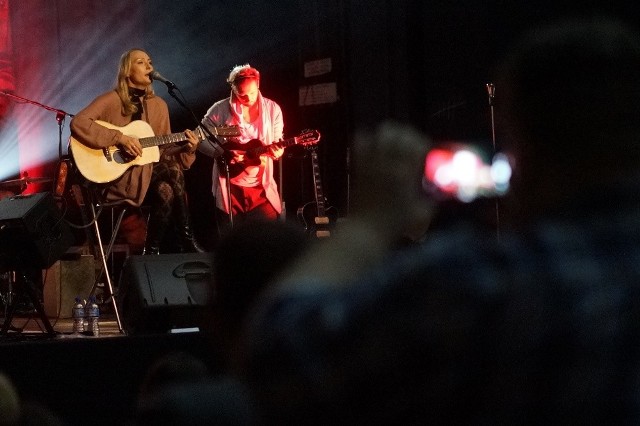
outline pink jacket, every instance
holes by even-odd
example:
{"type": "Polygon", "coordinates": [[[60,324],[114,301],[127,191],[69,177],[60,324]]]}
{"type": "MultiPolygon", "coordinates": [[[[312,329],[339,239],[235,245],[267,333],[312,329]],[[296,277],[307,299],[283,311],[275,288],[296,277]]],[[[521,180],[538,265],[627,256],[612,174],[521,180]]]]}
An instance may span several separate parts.
{"type": "MultiPolygon", "coordinates": [[[[280,106],[275,102],[259,94],[260,114],[262,118],[262,126],[259,138],[265,146],[282,140],[283,136],[284,125],[282,112],[280,106]]],[[[232,106],[232,96],[216,102],[208,110],[203,121],[217,126],[224,125],[237,125],[241,123],[241,118],[232,106]]],[[[265,191],[266,197],[279,214],[282,209],[277,184],[274,178],[274,163],[272,158],[268,157],[262,179],[262,185],[265,191]]],[[[225,173],[219,170],[218,163],[214,162],[212,173],[212,192],[216,200],[216,207],[228,213],[227,186],[225,173]]]]}

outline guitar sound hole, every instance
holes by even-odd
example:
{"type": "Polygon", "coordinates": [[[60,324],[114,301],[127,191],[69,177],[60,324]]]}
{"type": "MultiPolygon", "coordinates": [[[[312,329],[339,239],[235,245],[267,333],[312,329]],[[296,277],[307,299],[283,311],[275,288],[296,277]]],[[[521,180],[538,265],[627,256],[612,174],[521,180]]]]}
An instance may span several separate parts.
{"type": "Polygon", "coordinates": [[[119,149],[115,151],[114,151],[112,155],[115,162],[119,164],[125,164],[130,162],[134,160],[136,158],[121,150],[119,149]]]}

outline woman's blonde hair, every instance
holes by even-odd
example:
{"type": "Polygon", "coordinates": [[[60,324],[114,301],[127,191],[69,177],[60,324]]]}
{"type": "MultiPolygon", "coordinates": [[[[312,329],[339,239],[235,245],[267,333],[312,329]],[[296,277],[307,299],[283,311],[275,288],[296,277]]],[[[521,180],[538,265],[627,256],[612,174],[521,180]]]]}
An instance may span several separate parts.
{"type": "MultiPolygon", "coordinates": [[[[137,51],[140,51],[148,54],[145,50],[138,48],[133,48],[122,54],[119,63],[119,67],[115,89],[122,102],[122,111],[123,115],[130,115],[135,113],[138,109],[134,103],[130,100],[129,85],[128,78],[131,70],[132,62],[132,54],[137,51]]],[[[153,97],[154,93],[152,85],[146,87],[145,99],[153,97]]]]}

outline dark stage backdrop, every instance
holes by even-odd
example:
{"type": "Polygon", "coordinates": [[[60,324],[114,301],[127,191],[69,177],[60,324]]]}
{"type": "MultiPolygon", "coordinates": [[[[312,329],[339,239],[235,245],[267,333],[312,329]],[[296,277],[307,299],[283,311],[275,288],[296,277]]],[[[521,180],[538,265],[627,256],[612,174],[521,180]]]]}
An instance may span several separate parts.
{"type": "MultiPolygon", "coordinates": [[[[410,122],[438,139],[490,139],[490,118],[485,85],[492,80],[496,65],[515,36],[532,25],[569,14],[605,14],[621,16],[636,26],[640,21],[635,0],[561,2],[546,0],[515,2],[464,0],[453,2],[410,0],[252,0],[239,2],[200,0],[113,0],[0,0],[0,61],[13,67],[1,90],[10,90],[29,101],[11,101],[0,131],[0,181],[26,172],[31,176],[51,176],[60,152],[66,153],[68,116],[59,130],[56,112],[34,103],[73,114],[100,93],[112,87],[120,53],[132,47],[143,47],[151,53],[156,69],[179,86],[190,110],[186,110],[168,95],[165,85],[156,82],[156,91],[170,104],[173,131],[194,127],[212,102],[229,94],[224,80],[231,66],[248,62],[262,71],[262,93],[282,104],[288,138],[309,127],[320,130],[323,137],[318,149],[323,188],[329,204],[337,207],[342,217],[348,215],[350,204],[350,143],[355,129],[389,118],[410,122]]],[[[197,234],[209,244],[214,239],[213,200],[209,191],[211,160],[201,157],[187,174],[197,234]]],[[[309,155],[303,150],[291,148],[283,161],[283,191],[289,214],[314,197],[309,155]]],[[[48,189],[47,183],[27,186],[26,193],[48,189]]],[[[496,101],[499,109],[500,88],[496,87],[496,101]]]]}

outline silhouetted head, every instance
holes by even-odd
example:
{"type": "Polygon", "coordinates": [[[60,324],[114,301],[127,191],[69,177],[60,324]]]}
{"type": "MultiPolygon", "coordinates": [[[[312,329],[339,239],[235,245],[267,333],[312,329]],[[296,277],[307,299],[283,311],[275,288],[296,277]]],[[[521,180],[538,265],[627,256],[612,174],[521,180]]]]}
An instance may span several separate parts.
{"type": "Polygon", "coordinates": [[[562,205],[573,194],[621,180],[635,174],[640,164],[640,77],[640,39],[635,31],[616,21],[603,18],[564,21],[529,32],[512,49],[506,59],[501,73],[499,115],[501,119],[499,129],[504,132],[503,147],[514,154],[516,159],[513,191],[526,211],[545,202],[551,205],[562,205]],[[525,194],[535,194],[535,199],[521,199],[525,194]]]}

